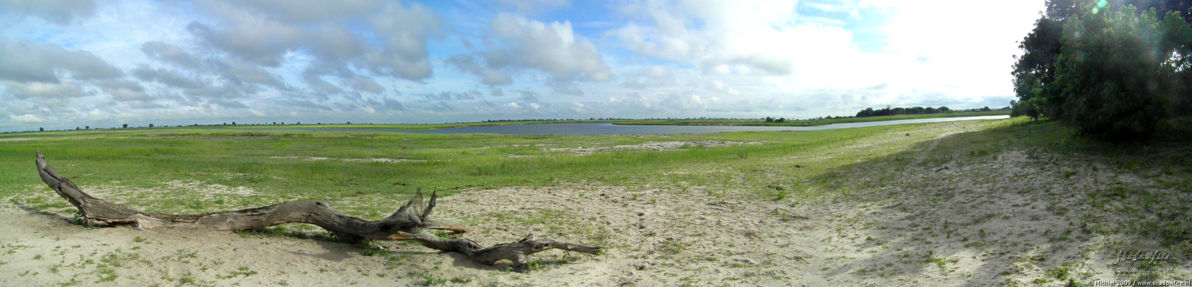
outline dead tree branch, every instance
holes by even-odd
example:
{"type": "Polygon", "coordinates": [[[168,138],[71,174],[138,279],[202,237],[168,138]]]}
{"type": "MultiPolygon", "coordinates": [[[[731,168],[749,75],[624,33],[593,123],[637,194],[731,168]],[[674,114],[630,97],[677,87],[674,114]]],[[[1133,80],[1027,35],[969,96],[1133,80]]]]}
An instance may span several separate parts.
{"type": "Polygon", "coordinates": [[[523,271],[527,263],[526,256],[552,248],[598,255],[600,247],[554,241],[549,239],[537,239],[530,235],[517,242],[498,244],[485,248],[470,240],[454,238],[441,238],[427,232],[426,229],[441,229],[460,233],[465,232],[463,228],[440,225],[429,217],[436,204],[437,194],[433,193],[424,208],[421,191],[390,216],[374,221],[363,220],[331,209],[329,203],[322,201],[289,201],[273,205],[240,210],[184,215],[149,213],[90,196],[47,164],[43,155],[37,151],[36,163],[40,177],[53,190],[77,208],[85,225],[101,222],[111,225],[129,225],[137,229],[148,229],[163,226],[179,226],[234,231],[259,229],[275,225],[290,223],[304,223],[317,225],[344,239],[353,240],[416,240],[426,247],[447,252],[458,252],[479,263],[492,265],[501,260],[508,260],[523,271]]]}

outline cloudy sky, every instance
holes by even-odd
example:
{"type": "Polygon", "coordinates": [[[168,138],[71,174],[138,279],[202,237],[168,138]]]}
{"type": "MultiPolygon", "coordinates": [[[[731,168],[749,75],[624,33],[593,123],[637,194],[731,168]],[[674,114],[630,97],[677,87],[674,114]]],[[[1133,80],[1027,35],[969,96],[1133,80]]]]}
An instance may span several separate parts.
{"type": "Polygon", "coordinates": [[[1013,96],[1009,73],[1018,42],[1031,29],[1044,0],[970,1],[938,0],[664,1],[472,0],[414,2],[359,0],[327,1],[209,0],[180,1],[0,0],[0,131],[129,125],[275,121],[409,123],[472,121],[491,119],[618,117],[776,117],[799,118],[852,114],[865,107],[941,105],[957,108],[1006,105],[1013,96]]]}

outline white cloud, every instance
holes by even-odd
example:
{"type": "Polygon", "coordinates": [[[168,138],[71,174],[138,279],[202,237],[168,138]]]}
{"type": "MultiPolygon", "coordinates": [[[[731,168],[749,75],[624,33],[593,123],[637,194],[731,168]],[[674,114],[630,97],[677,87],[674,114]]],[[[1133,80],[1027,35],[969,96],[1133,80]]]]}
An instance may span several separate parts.
{"type": "Polygon", "coordinates": [[[609,68],[594,45],[585,38],[574,33],[570,22],[560,22],[544,23],[509,14],[499,14],[491,25],[491,35],[500,41],[493,49],[484,53],[487,66],[494,68],[527,68],[548,73],[556,81],[588,80],[601,82],[609,80],[612,76],[609,68]]]}
{"type": "Polygon", "coordinates": [[[22,123],[39,123],[45,121],[39,117],[35,115],[29,114],[24,114],[22,115],[10,115],[10,119],[17,122],[22,123]]]}
{"type": "Polygon", "coordinates": [[[504,71],[487,67],[476,62],[471,55],[454,55],[444,60],[446,64],[460,70],[474,75],[480,77],[482,83],[491,86],[507,85],[512,83],[512,78],[504,71]]]}
{"type": "Polygon", "coordinates": [[[20,82],[42,82],[55,83],[66,77],[83,80],[98,79],[111,79],[123,76],[122,71],[116,68],[89,52],[67,50],[55,45],[44,44],[23,40],[11,40],[0,36],[0,60],[0,78],[20,82]]]}
{"type": "Polygon", "coordinates": [[[10,12],[14,12],[18,14],[25,13],[38,16],[50,22],[61,24],[70,24],[75,18],[90,16],[95,12],[95,2],[91,0],[39,0],[33,1],[11,0],[0,0],[0,13],[10,12]]]}
{"type": "Polygon", "coordinates": [[[897,16],[885,27],[889,51],[906,59],[914,59],[907,74],[919,77],[916,86],[934,90],[960,98],[1004,94],[1011,90],[1009,69],[1013,62],[1012,55],[1019,53],[1017,43],[1029,32],[1043,7],[1041,1],[1003,1],[996,5],[978,2],[935,0],[915,1],[873,1],[871,5],[884,5],[897,8],[897,16]],[[979,13],[954,13],[949,11],[982,11],[979,13]]]}
{"type": "Polygon", "coordinates": [[[608,35],[619,40],[630,50],[654,57],[696,66],[709,70],[732,71],[759,71],[764,73],[782,75],[791,73],[795,68],[798,57],[810,57],[815,50],[849,49],[850,35],[835,27],[791,27],[798,16],[795,12],[795,1],[726,1],[714,2],[692,1],[638,3],[624,8],[625,12],[644,20],[648,23],[630,23],[610,31],[608,35]]]}
{"type": "Polygon", "coordinates": [[[227,2],[223,0],[203,0],[195,4],[218,20],[214,23],[193,22],[188,26],[188,30],[209,45],[254,63],[274,68],[282,64],[283,56],[291,52],[307,53],[314,57],[316,67],[323,72],[332,72],[349,79],[357,70],[366,71],[374,76],[387,76],[417,81],[430,77],[432,73],[427,46],[429,38],[441,33],[441,23],[437,15],[427,7],[417,4],[406,5],[383,1],[348,1],[342,5],[312,4],[284,1],[280,2],[272,1],[227,2]]]}
{"type": "MultiPolygon", "coordinates": [[[[633,20],[605,33],[626,48],[643,55],[680,64],[701,71],[700,75],[680,74],[677,82],[682,83],[696,79],[723,83],[702,84],[697,94],[720,95],[744,112],[754,103],[770,101],[769,107],[816,107],[824,113],[836,113],[868,105],[963,104],[1010,98],[1009,70],[1018,40],[1028,32],[1042,5],[1042,1],[1012,1],[991,5],[979,2],[957,1],[816,1],[801,3],[790,1],[645,1],[626,4],[621,11],[633,20]],[[891,23],[868,23],[882,26],[877,35],[869,34],[867,40],[883,46],[862,51],[855,31],[842,27],[843,20],[864,22],[861,12],[884,13],[891,23]],[[836,21],[822,21],[824,13],[833,16],[836,21]],[[978,13],[960,13],[955,11],[982,11],[978,13]]],[[[659,88],[639,73],[623,82],[626,88],[640,90],[646,95],[656,95],[659,88]]],[[[671,96],[674,104],[694,103],[693,99],[671,96]]]]}

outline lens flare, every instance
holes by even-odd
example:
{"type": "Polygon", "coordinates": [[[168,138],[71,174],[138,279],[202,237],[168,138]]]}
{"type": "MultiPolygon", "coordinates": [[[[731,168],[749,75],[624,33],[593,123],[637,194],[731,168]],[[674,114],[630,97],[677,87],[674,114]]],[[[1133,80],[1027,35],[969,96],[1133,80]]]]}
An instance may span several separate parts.
{"type": "Polygon", "coordinates": [[[1108,4],[1107,0],[1101,0],[1095,5],[1097,6],[1093,7],[1091,12],[1094,14],[1096,14],[1102,9],[1108,5],[1108,4]]]}

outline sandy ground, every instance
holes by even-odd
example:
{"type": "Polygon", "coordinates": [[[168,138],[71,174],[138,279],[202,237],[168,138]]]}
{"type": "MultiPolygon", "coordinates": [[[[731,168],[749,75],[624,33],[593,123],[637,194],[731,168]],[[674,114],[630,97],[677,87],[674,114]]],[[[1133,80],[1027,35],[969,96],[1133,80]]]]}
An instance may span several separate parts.
{"type": "MultiPolygon", "coordinates": [[[[215,231],[176,229],[89,228],[71,223],[67,215],[26,209],[5,198],[0,210],[0,286],[70,285],[169,286],[183,285],[244,286],[376,285],[573,286],[878,286],[982,286],[1008,284],[1030,286],[1056,268],[1068,264],[1070,277],[1080,283],[1127,278],[1113,274],[1115,256],[1111,250],[1127,241],[1136,250],[1154,250],[1158,243],[1089,231],[1078,223],[1081,216],[1097,216],[1111,222],[1115,216],[1080,207],[1088,192],[1110,188],[1146,189],[1163,196],[1190,196],[1158,185],[1154,179],[1072,158],[1061,159],[1029,151],[1011,150],[974,160],[921,164],[926,159],[916,158],[910,166],[873,166],[883,174],[856,169],[841,188],[861,188],[838,198],[811,203],[761,199],[746,192],[695,187],[682,190],[637,190],[581,183],[544,188],[510,188],[466,191],[441,199],[435,217],[466,224],[473,232],[465,236],[486,245],[517,240],[528,233],[559,240],[603,245],[607,252],[596,256],[549,251],[532,256],[537,269],[527,273],[508,272],[507,268],[477,265],[457,255],[437,253],[409,243],[377,243],[384,250],[372,255],[368,250],[318,237],[242,235],[215,231]]],[[[1192,278],[1187,261],[1178,261],[1165,278],[1192,278]]],[[[1062,284],[1053,280],[1042,285],[1062,284]]]]}
{"type": "Polygon", "coordinates": [[[762,143],[756,142],[722,141],[706,140],[704,141],[653,141],[629,145],[604,146],[588,147],[564,148],[547,148],[546,151],[559,152],[568,152],[580,155],[585,155],[599,152],[623,150],[669,151],[690,148],[717,147],[728,146],[753,145],[761,145],[762,143]]]}
{"type": "Polygon", "coordinates": [[[335,160],[344,162],[367,163],[371,162],[390,163],[415,162],[426,162],[426,160],[415,160],[399,158],[386,158],[382,157],[368,158],[337,158],[313,156],[271,156],[270,159],[294,159],[308,161],[314,161],[335,160]]]}

